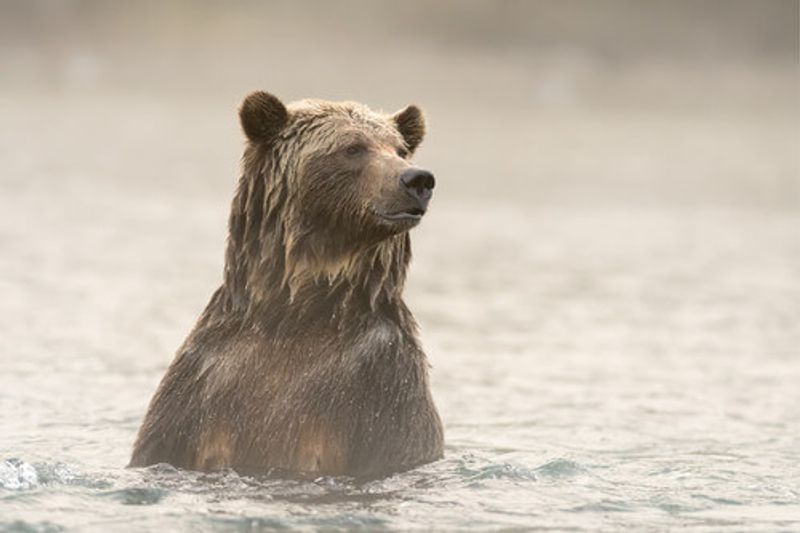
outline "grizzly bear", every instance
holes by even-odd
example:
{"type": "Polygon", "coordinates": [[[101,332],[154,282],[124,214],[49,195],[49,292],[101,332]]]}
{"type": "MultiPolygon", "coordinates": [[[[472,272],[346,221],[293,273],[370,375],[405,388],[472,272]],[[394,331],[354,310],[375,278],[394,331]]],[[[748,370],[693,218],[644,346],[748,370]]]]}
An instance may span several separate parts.
{"type": "Polygon", "coordinates": [[[243,158],[243,171],[232,203],[223,280],[171,364],[152,399],[134,446],[130,467],[164,463],[192,470],[232,469],[241,472],[298,476],[339,475],[377,478],[443,457],[443,428],[429,389],[428,364],[417,337],[417,326],[401,295],[411,254],[409,232],[424,216],[436,181],[431,173],[413,166],[408,160],[423,139],[425,125],[422,112],[413,104],[392,115],[379,114],[358,103],[305,100],[286,105],[270,93],[256,92],[246,97],[238,115],[247,140],[243,158]]]}

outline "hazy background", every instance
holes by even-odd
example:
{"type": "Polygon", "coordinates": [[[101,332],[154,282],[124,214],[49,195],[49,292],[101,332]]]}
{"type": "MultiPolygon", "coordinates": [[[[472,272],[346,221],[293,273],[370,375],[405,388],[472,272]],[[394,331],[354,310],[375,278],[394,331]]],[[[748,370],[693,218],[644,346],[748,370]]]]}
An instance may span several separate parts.
{"type": "Polygon", "coordinates": [[[41,1],[3,2],[0,23],[0,101],[4,190],[36,177],[67,187],[78,181],[100,189],[112,180],[145,195],[158,195],[169,189],[229,195],[242,143],[234,111],[246,93],[265,88],[288,101],[308,97],[357,100],[390,111],[414,101],[427,111],[431,131],[418,157],[439,175],[442,199],[521,201],[529,204],[698,205],[796,208],[800,199],[797,1],[585,1],[481,2],[179,2],[41,1]]]}
{"type": "Polygon", "coordinates": [[[365,2],[0,1],[0,462],[0,530],[51,531],[53,526],[95,531],[278,527],[453,528],[538,526],[593,531],[684,529],[793,530],[800,528],[800,102],[798,1],[441,1],[365,2]],[[415,102],[427,112],[428,135],[414,159],[438,178],[432,209],[412,235],[415,253],[406,292],[431,362],[433,393],[447,429],[445,460],[367,487],[335,483],[295,485],[122,469],[152,391],[221,277],[227,217],[244,141],[235,112],[245,94],[265,89],[288,101],[308,97],[355,100],[390,112],[415,102]]]}

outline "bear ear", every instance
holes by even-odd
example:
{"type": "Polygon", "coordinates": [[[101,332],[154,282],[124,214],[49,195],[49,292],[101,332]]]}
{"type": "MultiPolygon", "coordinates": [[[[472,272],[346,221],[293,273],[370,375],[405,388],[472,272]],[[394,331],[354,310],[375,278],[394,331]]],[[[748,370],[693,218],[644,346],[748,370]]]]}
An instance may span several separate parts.
{"type": "Polygon", "coordinates": [[[239,111],[239,115],[242,127],[249,140],[255,143],[269,142],[275,138],[288,122],[288,111],[282,102],[274,96],[264,91],[256,91],[246,97],[239,111]]]}
{"type": "Polygon", "coordinates": [[[416,105],[409,105],[409,106],[395,113],[392,118],[405,141],[409,151],[413,153],[421,142],[425,133],[425,120],[422,112],[416,105]]]}

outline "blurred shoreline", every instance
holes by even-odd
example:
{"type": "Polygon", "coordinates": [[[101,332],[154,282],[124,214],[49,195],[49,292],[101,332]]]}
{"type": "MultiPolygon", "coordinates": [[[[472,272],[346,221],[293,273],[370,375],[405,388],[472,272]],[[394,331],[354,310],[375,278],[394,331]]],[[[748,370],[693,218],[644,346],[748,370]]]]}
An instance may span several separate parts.
{"type": "Polygon", "coordinates": [[[0,134],[0,155],[5,163],[0,185],[6,193],[48,181],[53,187],[81,179],[96,188],[150,189],[228,197],[236,176],[243,142],[235,110],[248,91],[266,89],[288,101],[308,97],[357,100],[390,112],[414,101],[425,109],[430,129],[417,158],[440,176],[439,201],[514,203],[518,205],[691,206],[800,209],[800,61],[798,49],[798,1],[521,2],[409,2],[401,4],[349,0],[342,3],[177,1],[124,3],[95,0],[67,2],[5,2],[0,8],[0,111],[6,126],[0,134]]]}

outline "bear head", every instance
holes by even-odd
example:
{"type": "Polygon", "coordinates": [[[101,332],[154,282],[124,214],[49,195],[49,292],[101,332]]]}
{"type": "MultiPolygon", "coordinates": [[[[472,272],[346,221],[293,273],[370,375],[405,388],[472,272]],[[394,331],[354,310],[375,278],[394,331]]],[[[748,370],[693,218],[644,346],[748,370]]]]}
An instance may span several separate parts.
{"type": "Polygon", "coordinates": [[[254,92],[245,99],[239,111],[241,124],[248,141],[243,160],[243,175],[231,214],[228,268],[236,269],[236,262],[259,263],[259,259],[240,256],[257,254],[265,262],[270,254],[281,254],[280,265],[272,265],[282,272],[282,283],[292,289],[310,280],[327,276],[329,283],[342,277],[352,284],[361,281],[373,285],[371,271],[383,271],[385,279],[392,268],[388,263],[402,263],[403,271],[410,255],[407,232],[418,223],[427,210],[435,183],[432,173],[411,165],[410,158],[425,136],[425,122],[421,110],[413,104],[391,115],[377,113],[358,103],[303,100],[286,105],[268,92],[254,92]]]}

